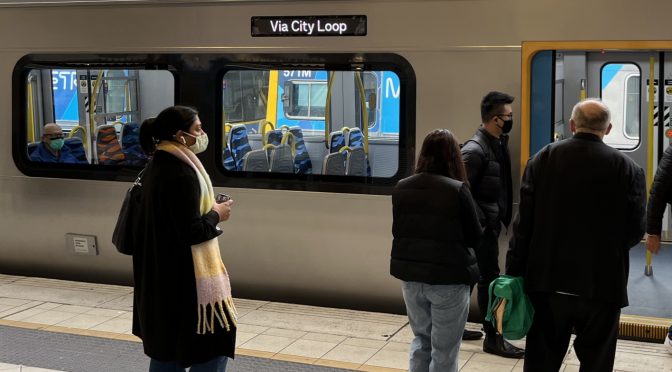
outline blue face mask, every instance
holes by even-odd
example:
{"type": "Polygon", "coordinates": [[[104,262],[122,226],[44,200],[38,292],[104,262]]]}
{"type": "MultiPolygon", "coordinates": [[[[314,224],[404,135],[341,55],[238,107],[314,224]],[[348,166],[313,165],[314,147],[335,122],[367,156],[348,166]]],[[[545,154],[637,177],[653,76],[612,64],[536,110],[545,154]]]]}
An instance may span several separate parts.
{"type": "Polygon", "coordinates": [[[52,150],[56,151],[60,151],[61,149],[64,145],[64,139],[60,138],[61,139],[55,139],[51,140],[49,145],[52,150]]]}

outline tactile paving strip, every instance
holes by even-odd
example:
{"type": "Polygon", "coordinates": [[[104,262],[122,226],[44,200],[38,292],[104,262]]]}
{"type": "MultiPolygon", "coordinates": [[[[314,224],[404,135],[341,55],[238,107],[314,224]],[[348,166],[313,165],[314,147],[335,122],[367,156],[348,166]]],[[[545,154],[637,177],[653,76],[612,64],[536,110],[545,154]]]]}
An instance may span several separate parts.
{"type": "MultiPolygon", "coordinates": [[[[148,371],[149,358],[144,355],[141,344],[134,342],[27,329],[4,326],[0,326],[0,362],[4,363],[21,365],[73,372],[129,372],[148,371]]],[[[341,372],[349,370],[245,356],[238,356],[228,364],[227,372],[275,372],[279,371],[288,372],[341,372]]]]}

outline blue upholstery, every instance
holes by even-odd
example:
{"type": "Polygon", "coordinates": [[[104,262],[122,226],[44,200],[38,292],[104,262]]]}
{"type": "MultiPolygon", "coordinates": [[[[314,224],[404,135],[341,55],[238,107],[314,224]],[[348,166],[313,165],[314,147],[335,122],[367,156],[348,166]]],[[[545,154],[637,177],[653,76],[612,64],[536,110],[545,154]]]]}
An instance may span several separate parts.
{"type": "Polygon", "coordinates": [[[243,158],[248,152],[252,150],[248,138],[247,129],[245,125],[240,124],[238,125],[234,125],[231,130],[229,136],[229,140],[231,152],[233,158],[236,166],[236,170],[243,170],[243,158]]]}
{"type": "Polygon", "coordinates": [[[31,142],[33,143],[28,143],[27,149],[28,157],[31,157],[33,153],[37,148],[40,144],[42,142],[31,142]]]}
{"type": "Polygon", "coordinates": [[[88,161],[84,147],[81,139],[77,137],[73,137],[65,139],[64,144],[70,148],[71,154],[75,156],[79,163],[88,163],[88,161]]]}
{"type": "Polygon", "coordinates": [[[275,146],[279,146],[281,143],[283,135],[283,131],[280,129],[273,129],[275,130],[267,131],[266,134],[266,144],[270,144],[275,146]]]}
{"type": "MultiPolygon", "coordinates": [[[[350,148],[354,149],[359,148],[364,148],[364,136],[360,128],[351,128],[348,134],[348,139],[347,144],[350,148]]],[[[366,160],[365,158],[366,164],[366,175],[371,177],[371,169],[370,164],[368,160],[368,155],[367,157],[365,153],[366,160]]],[[[359,175],[361,174],[356,174],[359,175]]]]}
{"type": "Polygon", "coordinates": [[[140,126],[136,123],[129,123],[124,125],[123,126],[121,132],[121,142],[122,150],[126,158],[126,165],[138,166],[142,166],[146,165],[148,158],[141,148],[139,137],[140,126]]]}
{"type": "Polygon", "coordinates": [[[339,151],[342,147],[346,146],[346,140],[345,136],[342,131],[335,131],[330,134],[329,139],[329,143],[330,153],[334,153],[339,151]]]}
{"type": "Polygon", "coordinates": [[[303,136],[301,128],[299,126],[295,126],[289,129],[293,135],[295,140],[295,150],[294,161],[295,173],[300,174],[312,174],[312,164],[303,136]]]}
{"type": "Polygon", "coordinates": [[[229,147],[225,147],[222,152],[222,163],[224,167],[227,171],[236,171],[236,163],[231,152],[231,150],[229,147]]]}

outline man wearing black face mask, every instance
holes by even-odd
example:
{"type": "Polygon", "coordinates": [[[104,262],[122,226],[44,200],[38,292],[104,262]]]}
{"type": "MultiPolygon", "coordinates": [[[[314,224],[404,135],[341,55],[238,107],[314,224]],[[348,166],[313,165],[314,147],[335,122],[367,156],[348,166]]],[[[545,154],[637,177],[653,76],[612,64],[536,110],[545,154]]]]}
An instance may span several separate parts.
{"type": "MultiPolygon", "coordinates": [[[[510,358],[522,358],[525,351],[510,344],[497,332],[490,322],[484,321],[485,313],[488,307],[488,288],[490,283],[500,275],[498,238],[503,224],[506,228],[511,221],[512,211],[512,189],[511,164],[508,146],[508,134],[512,128],[513,116],[511,104],[515,100],[512,96],[499,92],[490,92],[482,99],[481,106],[482,125],[471,139],[466,142],[462,148],[462,153],[472,193],[478,207],[479,216],[485,231],[477,259],[480,273],[477,297],[478,303],[483,319],[483,327],[485,334],[483,349],[486,352],[510,358]]],[[[481,336],[480,332],[465,331],[462,339],[477,339],[481,336]]]]}

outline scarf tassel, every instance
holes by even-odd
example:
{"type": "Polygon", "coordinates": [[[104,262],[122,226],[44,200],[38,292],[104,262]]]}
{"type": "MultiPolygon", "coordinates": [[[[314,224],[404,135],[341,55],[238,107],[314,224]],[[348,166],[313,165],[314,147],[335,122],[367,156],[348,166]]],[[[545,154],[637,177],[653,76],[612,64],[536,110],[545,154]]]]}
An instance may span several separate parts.
{"type": "Polygon", "coordinates": [[[198,307],[197,334],[201,335],[209,332],[214,335],[215,327],[215,319],[217,320],[221,328],[226,329],[227,333],[232,328],[229,322],[229,318],[234,327],[237,325],[237,311],[232,298],[225,298],[224,300],[211,304],[199,304],[198,307]],[[208,306],[210,306],[210,314],[208,314],[208,306]]]}

